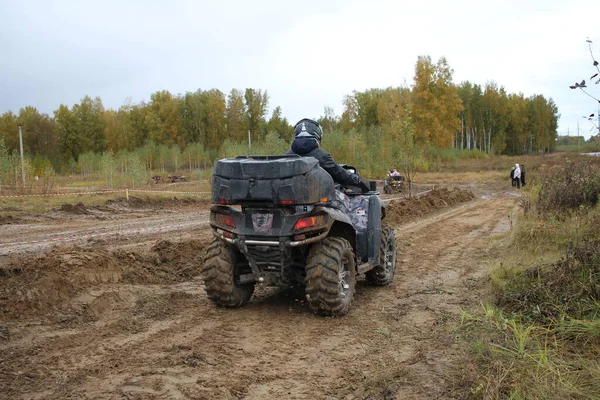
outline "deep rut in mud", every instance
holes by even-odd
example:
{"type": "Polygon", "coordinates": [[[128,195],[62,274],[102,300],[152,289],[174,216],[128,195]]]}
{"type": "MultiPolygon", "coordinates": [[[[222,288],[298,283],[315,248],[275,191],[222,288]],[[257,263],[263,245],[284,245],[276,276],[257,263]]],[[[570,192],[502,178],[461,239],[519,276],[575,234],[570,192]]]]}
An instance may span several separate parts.
{"type": "MultiPolygon", "coordinates": [[[[452,191],[427,200],[429,206],[419,205],[418,219],[408,205],[390,204],[388,211],[398,239],[398,269],[392,285],[376,289],[360,281],[350,314],[342,318],[322,318],[310,313],[301,287],[280,291],[271,288],[259,289],[245,308],[231,310],[216,308],[207,298],[197,274],[203,250],[212,236],[207,229],[183,227],[178,240],[167,240],[173,233],[155,233],[134,244],[113,242],[57,247],[42,256],[27,252],[4,261],[0,270],[0,391],[8,398],[186,398],[231,399],[321,398],[340,399],[390,398],[407,399],[450,398],[454,372],[463,352],[447,332],[460,307],[468,307],[479,302],[478,290],[487,270],[480,260],[492,245],[490,239],[511,229],[508,217],[515,204],[514,198],[501,193],[484,198],[449,200],[461,193],[452,191]]],[[[194,216],[202,210],[190,209],[194,216]]]]}

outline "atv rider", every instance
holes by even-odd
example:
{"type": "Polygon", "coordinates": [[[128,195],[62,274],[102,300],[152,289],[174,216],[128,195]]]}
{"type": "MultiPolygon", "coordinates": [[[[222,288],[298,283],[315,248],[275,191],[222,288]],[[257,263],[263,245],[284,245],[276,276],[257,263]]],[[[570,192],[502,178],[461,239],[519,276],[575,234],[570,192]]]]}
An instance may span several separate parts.
{"type": "Polygon", "coordinates": [[[347,185],[359,187],[364,194],[370,190],[369,185],[360,178],[358,174],[350,172],[339,165],[335,162],[330,154],[320,148],[321,141],[323,134],[322,128],[318,122],[307,118],[298,121],[294,127],[294,132],[295,138],[290,149],[284,154],[289,155],[296,154],[305,157],[313,157],[317,159],[321,167],[330,174],[335,182],[345,186],[347,185]]]}
{"type": "Polygon", "coordinates": [[[401,181],[402,179],[401,175],[400,174],[395,167],[394,169],[392,169],[388,175],[392,181],[401,181]]]}

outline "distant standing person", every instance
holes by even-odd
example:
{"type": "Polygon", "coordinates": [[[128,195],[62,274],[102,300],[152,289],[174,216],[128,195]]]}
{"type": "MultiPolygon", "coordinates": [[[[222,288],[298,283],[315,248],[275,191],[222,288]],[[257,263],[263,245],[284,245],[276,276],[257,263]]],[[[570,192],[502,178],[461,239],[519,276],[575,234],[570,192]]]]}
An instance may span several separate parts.
{"type": "Polygon", "coordinates": [[[510,175],[511,184],[514,188],[515,185],[515,181],[514,176],[515,167],[513,166],[511,170],[510,175]]]}
{"type": "Polygon", "coordinates": [[[520,166],[521,173],[520,182],[521,182],[521,186],[524,187],[526,185],[525,176],[525,166],[523,165],[520,166]]]}
{"type": "Polygon", "coordinates": [[[519,189],[521,188],[521,171],[519,167],[519,163],[515,164],[515,170],[514,168],[513,178],[514,186],[516,186],[518,190],[519,189]]]}

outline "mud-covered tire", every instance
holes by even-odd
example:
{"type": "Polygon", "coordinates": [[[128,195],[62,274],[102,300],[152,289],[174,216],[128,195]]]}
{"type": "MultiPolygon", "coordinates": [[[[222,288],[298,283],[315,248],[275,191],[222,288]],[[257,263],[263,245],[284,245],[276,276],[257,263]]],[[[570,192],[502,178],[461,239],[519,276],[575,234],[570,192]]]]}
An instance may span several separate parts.
{"type": "Polygon", "coordinates": [[[384,286],[389,284],[393,281],[395,274],[397,257],[396,252],[396,241],[394,229],[383,225],[381,235],[379,253],[379,265],[365,274],[367,283],[376,286],[384,286]]]}
{"type": "Polygon", "coordinates": [[[208,246],[204,258],[204,262],[202,270],[202,275],[205,285],[205,290],[210,300],[220,307],[233,308],[240,307],[248,303],[254,291],[254,284],[237,284],[234,279],[234,268],[238,254],[234,247],[220,240],[215,238],[212,243],[208,246]]]}
{"type": "Polygon", "coordinates": [[[354,296],[356,283],[356,263],[354,254],[350,243],[345,239],[333,237],[328,237],[312,246],[307,257],[305,285],[306,295],[311,310],[317,314],[331,316],[341,316],[347,314],[354,296]]]}

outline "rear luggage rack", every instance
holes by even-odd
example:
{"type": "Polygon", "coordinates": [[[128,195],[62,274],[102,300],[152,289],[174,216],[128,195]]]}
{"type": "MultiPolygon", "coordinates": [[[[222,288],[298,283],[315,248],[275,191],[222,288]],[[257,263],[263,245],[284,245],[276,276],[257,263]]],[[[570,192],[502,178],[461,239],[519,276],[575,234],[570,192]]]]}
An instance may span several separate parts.
{"type": "Polygon", "coordinates": [[[269,203],[278,206],[311,205],[327,202],[335,198],[334,182],[330,175],[319,166],[318,160],[312,157],[301,157],[294,154],[284,156],[241,156],[234,159],[223,159],[216,162],[212,183],[212,203],[217,204],[228,205],[269,203]]]}

